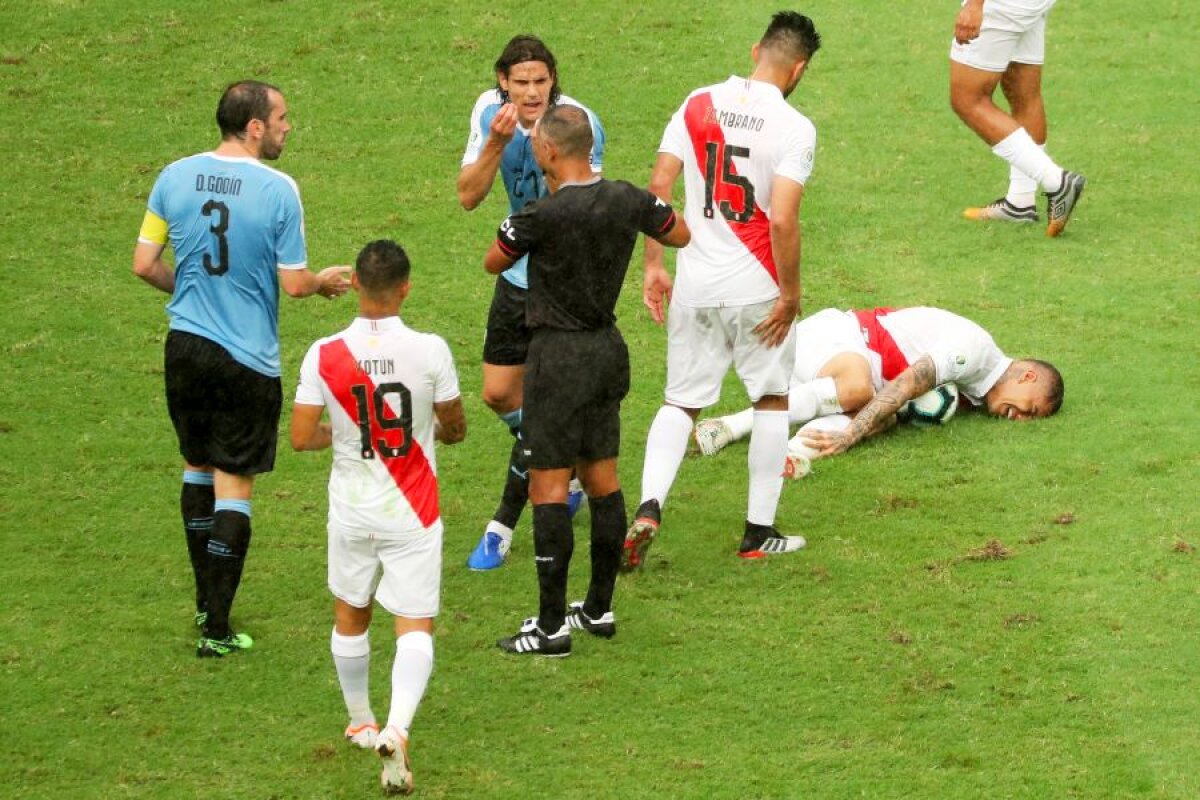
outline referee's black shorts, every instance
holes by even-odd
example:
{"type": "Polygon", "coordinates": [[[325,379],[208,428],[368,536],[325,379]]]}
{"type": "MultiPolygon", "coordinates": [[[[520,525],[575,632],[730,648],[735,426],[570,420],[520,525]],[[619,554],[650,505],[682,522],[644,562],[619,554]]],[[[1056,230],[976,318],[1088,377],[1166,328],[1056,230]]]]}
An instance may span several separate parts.
{"type": "Polygon", "coordinates": [[[532,332],[526,325],[525,315],[527,290],[516,286],[501,276],[497,278],[492,301],[489,310],[483,356],[484,363],[500,366],[517,366],[525,364],[532,332]]]}
{"type": "Polygon", "coordinates": [[[531,468],[554,469],[573,467],[579,461],[597,461],[618,456],[620,441],[620,403],[629,391],[630,373],[628,350],[617,328],[610,326],[596,331],[565,331],[543,328],[534,330],[529,350],[524,379],[524,403],[522,433],[531,468]]]}
{"type": "Polygon", "coordinates": [[[222,346],[204,337],[172,329],[168,334],[165,350],[165,379],[168,410],[179,441],[180,452],[187,463],[197,466],[209,466],[231,474],[248,475],[272,471],[274,464],[282,398],[281,379],[264,375],[237,362],[222,346]]]}

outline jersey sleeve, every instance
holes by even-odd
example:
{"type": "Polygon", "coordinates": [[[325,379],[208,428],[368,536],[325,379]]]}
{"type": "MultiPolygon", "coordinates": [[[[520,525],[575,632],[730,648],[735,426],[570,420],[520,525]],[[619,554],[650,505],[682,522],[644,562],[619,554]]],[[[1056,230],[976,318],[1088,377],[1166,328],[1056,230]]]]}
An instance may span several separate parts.
{"type": "Polygon", "coordinates": [[[167,221],[152,211],[148,209],[145,213],[142,225],[137,239],[141,243],[159,245],[165,245],[168,240],[169,227],[167,221]]]}
{"type": "Polygon", "coordinates": [[[483,93],[477,100],[471,114],[469,131],[467,144],[460,165],[464,167],[477,161],[489,134],[491,122],[500,107],[499,99],[494,90],[483,93]]]}
{"type": "Polygon", "coordinates": [[[675,227],[677,216],[672,206],[648,191],[637,189],[641,196],[641,209],[640,230],[645,234],[652,237],[658,238],[670,232],[675,227]]]}
{"type": "Polygon", "coordinates": [[[168,239],[168,221],[170,217],[167,206],[169,172],[170,166],[160,173],[152,189],[147,202],[147,209],[139,235],[139,241],[154,244],[166,244],[168,239]]]}
{"type": "Polygon", "coordinates": [[[319,370],[320,342],[313,344],[309,349],[302,363],[295,398],[295,404],[318,406],[327,405],[322,390],[322,381],[319,370]]]}
{"type": "Polygon", "coordinates": [[[435,403],[447,402],[460,397],[460,392],[456,369],[451,352],[447,343],[440,336],[432,335],[431,349],[432,353],[431,363],[434,381],[433,398],[435,403]]]}
{"type": "Polygon", "coordinates": [[[975,403],[988,392],[1012,361],[995,344],[990,334],[977,325],[964,318],[952,337],[927,352],[935,365],[935,382],[939,385],[952,382],[975,403]]]}
{"type": "Polygon", "coordinates": [[[276,227],[277,234],[276,245],[276,261],[278,269],[302,269],[307,267],[307,255],[304,226],[304,215],[298,189],[294,182],[289,177],[279,193],[280,200],[277,208],[276,227]]]}
{"type": "Polygon", "coordinates": [[[776,175],[790,179],[804,185],[812,173],[816,142],[815,126],[802,116],[786,137],[783,156],[775,171],[776,175]]]}
{"type": "Polygon", "coordinates": [[[590,162],[593,174],[601,174],[603,167],[603,160],[606,143],[606,135],[605,130],[599,118],[589,110],[588,113],[591,124],[593,136],[593,146],[590,155],[590,162]]]}
{"type": "Polygon", "coordinates": [[[685,102],[672,116],[665,129],[657,152],[670,154],[684,162],[687,153],[691,152],[691,144],[684,119],[685,102]]]}
{"type": "Polygon", "coordinates": [[[537,227],[536,202],[512,214],[502,222],[497,232],[497,244],[504,253],[511,258],[517,259],[529,253],[537,241],[537,227]]]}

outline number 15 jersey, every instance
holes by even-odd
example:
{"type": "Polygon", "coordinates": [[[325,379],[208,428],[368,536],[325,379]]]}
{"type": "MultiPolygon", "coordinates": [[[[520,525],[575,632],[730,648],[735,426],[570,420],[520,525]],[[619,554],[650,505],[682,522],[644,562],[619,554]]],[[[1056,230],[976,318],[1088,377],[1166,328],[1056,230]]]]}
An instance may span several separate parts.
{"type": "Polygon", "coordinates": [[[789,105],[776,85],[731,76],[726,82],[694,91],[673,116],[664,133],[659,149],[682,160],[686,194],[685,219],[692,233],[691,243],[679,252],[672,302],[689,307],[715,307],[759,303],[778,297],[778,279],[771,247],[769,223],[771,186],[777,175],[804,185],[811,173],[816,140],[815,128],[807,118],[789,105]]]}
{"type": "Polygon", "coordinates": [[[458,380],[450,351],[442,337],[412,330],[397,317],[373,320],[358,317],[344,332],[317,341],[310,348],[302,364],[295,400],[297,404],[327,407],[332,429],[334,459],[329,484],[329,524],[339,530],[379,536],[417,535],[441,529],[434,443],[434,403],[451,401],[459,396],[458,380]]]}

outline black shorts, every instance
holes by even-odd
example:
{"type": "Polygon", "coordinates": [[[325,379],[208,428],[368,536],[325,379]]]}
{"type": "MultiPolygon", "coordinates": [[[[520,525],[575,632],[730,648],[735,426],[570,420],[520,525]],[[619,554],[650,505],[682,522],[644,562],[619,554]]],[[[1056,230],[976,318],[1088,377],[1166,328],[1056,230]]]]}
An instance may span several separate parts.
{"type": "Polygon", "coordinates": [[[574,332],[540,328],[533,335],[525,372],[522,435],[532,469],[555,469],[573,467],[579,461],[597,461],[618,456],[620,443],[620,403],[629,391],[630,373],[628,350],[617,328],[612,326],[601,330],[574,332]]]}
{"type": "Polygon", "coordinates": [[[483,357],[485,363],[500,366],[516,366],[525,364],[530,343],[531,331],[526,325],[525,315],[527,290],[518,287],[500,276],[496,282],[493,298],[489,311],[483,357]]]}
{"type": "Polygon", "coordinates": [[[274,463],[282,399],[281,382],[278,377],[269,377],[239,363],[220,345],[201,336],[173,330],[168,333],[165,350],[165,379],[168,410],[178,437],[181,455],[191,465],[212,467],[235,475],[249,475],[272,471],[274,463]]]}

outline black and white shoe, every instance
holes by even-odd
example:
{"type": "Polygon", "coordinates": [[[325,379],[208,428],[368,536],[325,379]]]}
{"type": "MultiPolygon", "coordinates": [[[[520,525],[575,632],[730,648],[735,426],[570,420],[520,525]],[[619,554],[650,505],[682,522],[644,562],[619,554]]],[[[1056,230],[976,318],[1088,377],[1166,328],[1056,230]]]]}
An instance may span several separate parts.
{"type": "Polygon", "coordinates": [[[589,617],[584,610],[584,601],[576,601],[569,605],[566,620],[568,627],[573,629],[582,630],[592,635],[608,639],[613,637],[616,633],[615,616],[611,610],[596,618],[589,617]]]}
{"type": "Polygon", "coordinates": [[[1062,178],[1062,185],[1058,191],[1046,194],[1048,206],[1047,210],[1048,224],[1046,235],[1052,237],[1058,236],[1066,226],[1074,208],[1080,197],[1086,184],[1086,178],[1080,174],[1064,170],[1062,178]]]}
{"type": "Polygon", "coordinates": [[[1017,223],[1035,223],[1039,221],[1036,206],[1020,207],[1012,204],[1005,196],[981,207],[971,207],[964,210],[963,216],[968,219],[979,221],[997,221],[1017,223]]]}
{"type": "Polygon", "coordinates": [[[772,526],[766,526],[758,525],[747,522],[743,539],[738,554],[742,559],[760,559],[768,556],[794,552],[804,548],[807,541],[801,536],[788,536],[781,534],[772,526]]]}
{"type": "Polygon", "coordinates": [[[516,655],[538,655],[546,657],[565,657],[570,655],[571,649],[570,627],[565,622],[555,633],[547,634],[538,627],[538,618],[526,618],[516,635],[497,640],[497,646],[505,652],[516,655]]]}

